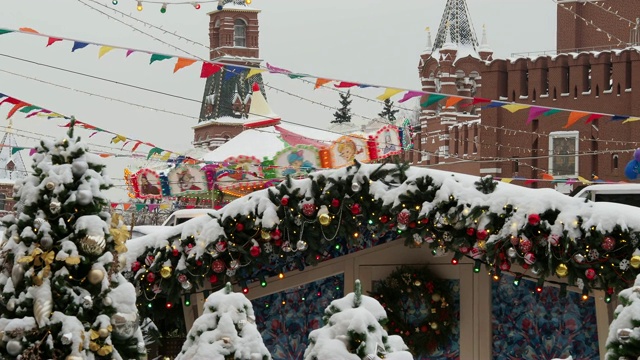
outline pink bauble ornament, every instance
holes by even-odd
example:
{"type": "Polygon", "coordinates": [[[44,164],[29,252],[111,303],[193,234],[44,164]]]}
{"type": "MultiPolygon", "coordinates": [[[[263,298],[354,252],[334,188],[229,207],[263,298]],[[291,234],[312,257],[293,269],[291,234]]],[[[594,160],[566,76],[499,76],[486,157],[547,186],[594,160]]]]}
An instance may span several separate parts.
{"type": "Polygon", "coordinates": [[[488,232],[484,229],[482,229],[477,231],[476,236],[478,240],[486,240],[488,236],[488,232]]]}
{"type": "Polygon", "coordinates": [[[250,248],[250,252],[251,256],[256,257],[258,257],[261,253],[261,248],[258,246],[253,246],[250,248]]]}
{"type": "Polygon", "coordinates": [[[404,209],[398,214],[397,219],[398,224],[400,224],[407,225],[410,221],[410,212],[408,209],[404,209]]]}
{"type": "Polygon", "coordinates": [[[221,273],[225,271],[226,270],[226,266],[223,260],[218,259],[213,262],[211,266],[213,271],[217,273],[221,273]]]}
{"type": "Polygon", "coordinates": [[[173,248],[175,249],[172,249],[172,254],[175,258],[176,257],[179,255],[179,250],[177,248],[173,248]]]}
{"type": "Polygon", "coordinates": [[[316,207],[315,206],[313,203],[304,203],[302,207],[302,211],[304,215],[309,217],[314,215],[316,207]]]}
{"type": "Polygon", "coordinates": [[[187,276],[184,274],[179,274],[177,278],[180,283],[183,283],[187,281],[187,276]]]}
{"type": "Polygon", "coordinates": [[[522,239],[520,239],[519,245],[520,249],[523,253],[527,253],[530,252],[533,246],[532,241],[528,239],[524,238],[522,239]]]}
{"type": "Polygon", "coordinates": [[[528,222],[530,225],[535,226],[539,224],[541,219],[539,214],[530,214],[528,217],[528,222]]]}
{"type": "Polygon", "coordinates": [[[467,246],[461,246],[459,249],[459,250],[462,254],[466,254],[470,252],[470,248],[467,246]]]}
{"type": "Polygon", "coordinates": [[[510,270],[511,264],[510,265],[509,261],[503,261],[500,265],[500,269],[503,271],[508,271],[510,270]]]}
{"type": "Polygon", "coordinates": [[[609,251],[613,250],[615,247],[616,242],[614,238],[610,236],[606,236],[603,240],[602,245],[601,245],[604,250],[609,251]]]}
{"type": "Polygon", "coordinates": [[[524,260],[526,264],[531,265],[534,263],[535,263],[536,259],[535,254],[531,252],[529,252],[524,256],[524,260]]]}
{"type": "Polygon", "coordinates": [[[594,280],[596,276],[596,271],[594,269],[590,268],[586,270],[585,271],[585,277],[589,280],[594,280]]]}
{"type": "Polygon", "coordinates": [[[289,202],[289,197],[287,196],[283,196],[281,200],[281,204],[284,206],[287,206],[289,202]]]}

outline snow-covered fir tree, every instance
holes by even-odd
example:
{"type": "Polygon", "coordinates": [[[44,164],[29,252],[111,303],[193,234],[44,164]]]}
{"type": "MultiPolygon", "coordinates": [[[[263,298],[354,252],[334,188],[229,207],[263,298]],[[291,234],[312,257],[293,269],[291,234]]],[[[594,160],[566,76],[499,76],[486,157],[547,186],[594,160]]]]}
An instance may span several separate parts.
{"type": "Polygon", "coordinates": [[[334,120],[331,121],[331,123],[339,123],[337,124],[347,123],[351,122],[352,115],[350,106],[352,102],[350,92],[349,90],[345,93],[340,93],[340,102],[341,106],[334,114],[334,120]]]}
{"type": "Polygon", "coordinates": [[[340,299],[334,300],[326,310],[323,318],[324,326],[311,332],[309,336],[310,343],[304,354],[304,360],[408,360],[414,359],[400,336],[393,335],[389,336],[383,327],[387,320],[387,314],[379,302],[373,298],[362,294],[360,281],[356,280],[355,291],[340,299]]]}
{"type": "Polygon", "coordinates": [[[614,319],[610,325],[608,338],[606,344],[607,349],[606,360],[634,360],[640,358],[640,274],[636,279],[633,286],[621,291],[618,296],[619,300],[619,304],[614,313],[614,319]]]}
{"type": "Polygon", "coordinates": [[[203,313],[194,323],[180,354],[175,358],[178,360],[270,360],[271,356],[263,342],[261,335],[256,326],[252,303],[241,293],[236,293],[232,291],[231,283],[227,283],[224,288],[210,295],[205,301],[203,313]]]}
{"type": "Polygon", "coordinates": [[[399,109],[393,109],[393,102],[389,99],[385,99],[384,101],[384,105],[383,110],[377,115],[380,117],[386,120],[390,123],[394,123],[396,120],[396,116],[395,114],[399,112],[399,109]]]}
{"type": "Polygon", "coordinates": [[[126,235],[117,229],[111,234],[111,215],[103,210],[109,206],[103,192],[112,185],[98,156],[87,152],[86,146],[73,136],[74,119],[71,119],[67,136],[57,141],[42,140],[33,159],[33,173],[15,185],[16,215],[5,216],[2,220],[6,227],[5,238],[0,255],[0,332],[2,336],[0,359],[137,359],[146,357],[144,341],[138,325],[135,288],[119,274],[119,254],[126,251],[126,235]]]}

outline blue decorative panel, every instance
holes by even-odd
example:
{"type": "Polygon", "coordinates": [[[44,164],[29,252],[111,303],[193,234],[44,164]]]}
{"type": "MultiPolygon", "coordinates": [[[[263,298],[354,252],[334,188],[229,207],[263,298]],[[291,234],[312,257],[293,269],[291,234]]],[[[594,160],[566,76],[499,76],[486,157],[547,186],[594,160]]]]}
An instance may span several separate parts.
{"type": "Polygon", "coordinates": [[[256,318],[256,323],[266,345],[275,360],[302,360],[308,341],[308,334],[313,330],[322,326],[322,315],[332,300],[343,297],[344,274],[326,278],[278,293],[259,298],[252,301],[256,318]]]}
{"type": "Polygon", "coordinates": [[[544,287],[540,294],[535,293],[536,282],[523,279],[518,287],[513,286],[514,276],[503,275],[500,281],[492,284],[492,292],[493,358],[497,360],[509,360],[516,359],[531,360],[559,358],[566,358],[571,355],[575,359],[599,359],[599,353],[595,305],[594,298],[582,302],[580,294],[569,292],[567,296],[560,297],[560,290],[555,287],[544,287]]]}

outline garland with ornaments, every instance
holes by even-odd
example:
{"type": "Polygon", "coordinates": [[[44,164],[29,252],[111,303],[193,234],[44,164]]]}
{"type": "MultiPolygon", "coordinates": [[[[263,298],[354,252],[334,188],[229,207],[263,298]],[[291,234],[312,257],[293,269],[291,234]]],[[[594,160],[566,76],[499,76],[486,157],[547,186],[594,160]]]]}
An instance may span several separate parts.
{"type": "Polygon", "coordinates": [[[446,281],[438,278],[431,273],[427,267],[413,268],[402,266],[394,271],[391,275],[376,285],[375,291],[370,294],[385,308],[388,318],[387,329],[390,333],[401,336],[414,355],[427,355],[434,352],[438,348],[442,348],[450,342],[453,329],[457,326],[457,320],[453,313],[453,297],[446,281]],[[415,308],[419,309],[426,308],[426,315],[417,322],[410,321],[408,311],[415,308]]]}
{"type": "Polygon", "coordinates": [[[139,305],[145,305],[158,296],[166,297],[168,307],[177,302],[184,293],[208,280],[212,286],[229,281],[237,281],[245,293],[249,291],[248,283],[257,280],[266,287],[268,277],[284,277],[285,272],[306,267],[331,258],[333,249],[344,247],[358,250],[366,242],[364,231],[372,237],[402,239],[407,246],[428,246],[435,256],[450,255],[454,266],[464,255],[475,260],[474,272],[479,273],[483,263],[495,280],[504,272],[539,279],[539,293],[548,277],[565,278],[568,284],[579,287],[587,298],[593,288],[607,291],[607,302],[615,291],[626,287],[637,276],[640,265],[640,252],[637,248],[640,237],[640,217],[627,207],[622,211],[617,204],[585,203],[583,199],[569,197],[550,189],[530,189],[495,181],[490,177],[477,178],[472,176],[396,164],[370,165],[357,163],[350,167],[313,173],[304,179],[288,179],[276,186],[239,198],[206,218],[193,220],[166,233],[132,240],[139,241],[134,252],[129,252],[130,275],[142,290],[139,305]],[[512,270],[512,265],[518,265],[518,270],[512,270]]]}

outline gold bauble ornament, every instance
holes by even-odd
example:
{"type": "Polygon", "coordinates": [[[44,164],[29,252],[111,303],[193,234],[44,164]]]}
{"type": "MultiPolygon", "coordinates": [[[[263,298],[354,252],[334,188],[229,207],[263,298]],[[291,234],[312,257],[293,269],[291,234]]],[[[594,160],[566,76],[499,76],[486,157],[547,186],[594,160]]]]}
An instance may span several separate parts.
{"type": "Polygon", "coordinates": [[[421,281],[419,280],[415,280],[414,283],[415,286],[421,286],[421,281]]]}
{"type": "Polygon", "coordinates": [[[558,265],[556,269],[556,274],[560,277],[566,277],[568,274],[568,268],[566,264],[565,264],[562,263],[558,265]]]}
{"type": "Polygon", "coordinates": [[[45,186],[47,190],[49,190],[50,191],[54,189],[56,184],[53,182],[47,182],[45,186]]]}
{"type": "Polygon", "coordinates": [[[104,279],[104,275],[105,275],[103,271],[99,269],[93,269],[88,273],[87,278],[87,279],[91,284],[95,284],[94,285],[99,283],[104,279]]]}
{"type": "Polygon", "coordinates": [[[103,254],[106,244],[104,236],[92,235],[88,235],[80,240],[80,249],[86,254],[95,256],[103,254]]]}
{"type": "Polygon", "coordinates": [[[435,302],[437,302],[441,300],[441,295],[437,293],[436,293],[432,295],[432,300],[435,302]]]}
{"type": "Polygon", "coordinates": [[[432,322],[431,324],[430,322],[430,326],[433,330],[437,330],[438,328],[438,323],[434,322],[432,322]]]}
{"type": "Polygon", "coordinates": [[[636,269],[640,267],[640,255],[635,255],[631,257],[630,261],[630,265],[634,268],[636,269]]]}
{"type": "Polygon", "coordinates": [[[98,330],[98,333],[101,339],[102,337],[103,339],[109,336],[109,330],[106,328],[102,328],[98,330]]]}
{"type": "Polygon", "coordinates": [[[160,274],[162,277],[163,278],[169,278],[172,274],[172,268],[169,266],[163,266],[161,269],[160,274]]]}
{"type": "Polygon", "coordinates": [[[320,214],[318,217],[319,223],[324,226],[328,226],[331,222],[331,217],[327,214],[320,214]]]}
{"type": "Polygon", "coordinates": [[[262,231],[261,229],[261,236],[262,240],[267,241],[269,241],[271,239],[271,235],[269,231],[263,229],[262,231]]]}

